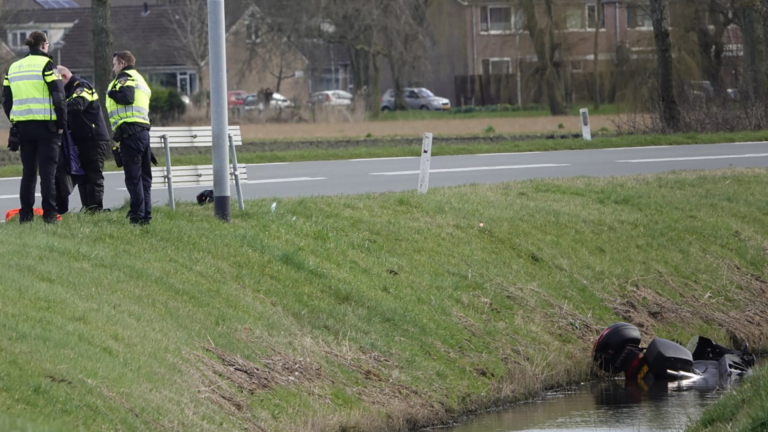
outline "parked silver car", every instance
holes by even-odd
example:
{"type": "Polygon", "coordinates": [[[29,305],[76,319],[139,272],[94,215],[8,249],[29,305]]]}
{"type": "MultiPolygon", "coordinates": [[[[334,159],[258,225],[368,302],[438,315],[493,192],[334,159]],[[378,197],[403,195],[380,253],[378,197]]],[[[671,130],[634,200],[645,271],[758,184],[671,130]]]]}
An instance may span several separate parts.
{"type": "MultiPolygon", "coordinates": [[[[425,88],[406,88],[403,90],[405,103],[408,109],[443,111],[449,110],[451,107],[450,101],[445,98],[435,96],[432,92],[425,88]]],[[[381,100],[381,111],[393,111],[395,108],[395,103],[394,90],[390,89],[385,92],[381,100]]]]}
{"type": "Polygon", "coordinates": [[[319,106],[349,107],[353,101],[353,96],[351,93],[341,90],[331,90],[318,92],[312,94],[310,102],[312,105],[319,106]]]}

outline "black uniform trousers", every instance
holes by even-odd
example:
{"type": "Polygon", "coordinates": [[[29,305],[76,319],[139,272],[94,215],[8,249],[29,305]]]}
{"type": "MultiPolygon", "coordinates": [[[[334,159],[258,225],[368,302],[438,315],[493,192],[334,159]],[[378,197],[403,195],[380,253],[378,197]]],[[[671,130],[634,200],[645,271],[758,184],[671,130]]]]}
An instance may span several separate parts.
{"type": "Polygon", "coordinates": [[[104,177],[103,173],[104,167],[105,155],[108,143],[100,141],[85,141],[76,143],[81,167],[84,172],[83,178],[79,180],[78,187],[82,205],[84,210],[91,211],[101,211],[103,208],[104,184],[104,177]]]}
{"type": "Polygon", "coordinates": [[[148,130],[142,130],[123,138],[120,145],[125,177],[125,184],[130,196],[130,209],[127,215],[131,223],[148,224],[151,219],[151,183],[152,183],[150,142],[148,130]]]}
{"type": "Polygon", "coordinates": [[[37,182],[38,167],[41,181],[41,189],[43,216],[44,222],[55,223],[57,216],[55,179],[61,145],[61,137],[52,135],[35,139],[20,139],[20,152],[23,168],[20,190],[20,223],[33,221],[34,215],[33,211],[35,200],[35,193],[37,182]]]}

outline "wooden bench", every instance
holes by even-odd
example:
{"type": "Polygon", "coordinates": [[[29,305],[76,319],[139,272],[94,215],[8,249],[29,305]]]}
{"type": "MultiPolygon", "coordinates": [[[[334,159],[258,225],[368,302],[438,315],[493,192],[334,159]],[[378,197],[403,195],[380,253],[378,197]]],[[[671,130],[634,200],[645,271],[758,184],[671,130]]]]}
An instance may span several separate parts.
{"type": "MultiPolygon", "coordinates": [[[[152,167],[153,179],[153,185],[167,187],[169,196],[169,203],[171,210],[175,209],[174,186],[210,186],[213,182],[213,165],[173,167],[171,161],[170,149],[184,147],[212,147],[213,140],[211,127],[153,127],[150,132],[150,147],[163,149],[165,157],[165,167],[152,167]]],[[[239,209],[244,210],[244,205],[241,181],[247,181],[247,171],[245,167],[238,167],[235,146],[242,145],[242,140],[239,126],[229,126],[228,131],[230,155],[231,161],[230,180],[234,182],[238,198],[239,209]]]]}

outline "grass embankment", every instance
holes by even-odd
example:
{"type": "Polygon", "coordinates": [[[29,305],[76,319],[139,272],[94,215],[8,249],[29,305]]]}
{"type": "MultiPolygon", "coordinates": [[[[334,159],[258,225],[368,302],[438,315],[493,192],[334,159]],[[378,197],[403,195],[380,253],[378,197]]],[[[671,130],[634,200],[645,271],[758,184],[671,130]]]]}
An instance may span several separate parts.
{"type": "Polygon", "coordinates": [[[768,430],[768,370],[760,370],[755,375],[748,378],[745,383],[739,386],[706,410],[701,419],[688,429],[687,432],[712,432],[721,431],[744,432],[763,432],[768,430]]]}
{"type": "MultiPolygon", "coordinates": [[[[456,139],[443,139],[436,137],[433,143],[432,154],[436,156],[516,152],[598,149],[609,148],[744,142],[768,140],[768,131],[704,134],[692,133],[672,135],[650,135],[595,137],[591,142],[580,139],[508,139],[490,136],[483,140],[478,138],[456,139]]],[[[238,148],[238,163],[245,164],[310,161],[419,156],[421,148],[421,139],[383,139],[293,141],[273,142],[250,142],[238,148]]],[[[174,166],[211,165],[211,150],[207,148],[179,149],[173,148],[172,158],[174,166]]],[[[17,155],[0,148],[0,177],[14,177],[22,175],[17,155]]],[[[104,168],[108,171],[120,171],[113,162],[107,161],[104,168]]],[[[154,150],[162,166],[165,161],[159,148],[154,150]]]]}
{"type": "Polygon", "coordinates": [[[682,341],[699,332],[724,341],[730,333],[748,339],[755,348],[766,348],[766,327],[748,325],[768,319],[765,273],[768,224],[768,206],[764,198],[768,171],[747,170],[613,179],[575,179],[433,189],[426,195],[411,193],[278,200],[276,214],[268,211],[272,200],[253,201],[227,225],[213,219],[210,206],[180,205],[176,212],[159,208],[151,227],[130,227],[120,212],[93,216],[69,214],[59,226],[0,224],[0,255],[3,267],[0,296],[0,431],[182,430],[397,431],[442,422],[464,413],[523,398],[545,387],[586,378],[591,345],[602,327],[622,319],[637,324],[644,332],[682,341]]]}

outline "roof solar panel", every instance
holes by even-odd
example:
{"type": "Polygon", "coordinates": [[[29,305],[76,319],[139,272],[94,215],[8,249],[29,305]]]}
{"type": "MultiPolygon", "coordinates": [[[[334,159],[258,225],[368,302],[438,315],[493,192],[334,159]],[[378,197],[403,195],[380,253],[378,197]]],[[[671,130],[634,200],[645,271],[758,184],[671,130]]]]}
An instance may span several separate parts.
{"type": "Polygon", "coordinates": [[[36,0],[36,2],[46,9],[56,9],[73,8],[77,8],[80,6],[72,0],[36,0]]]}

